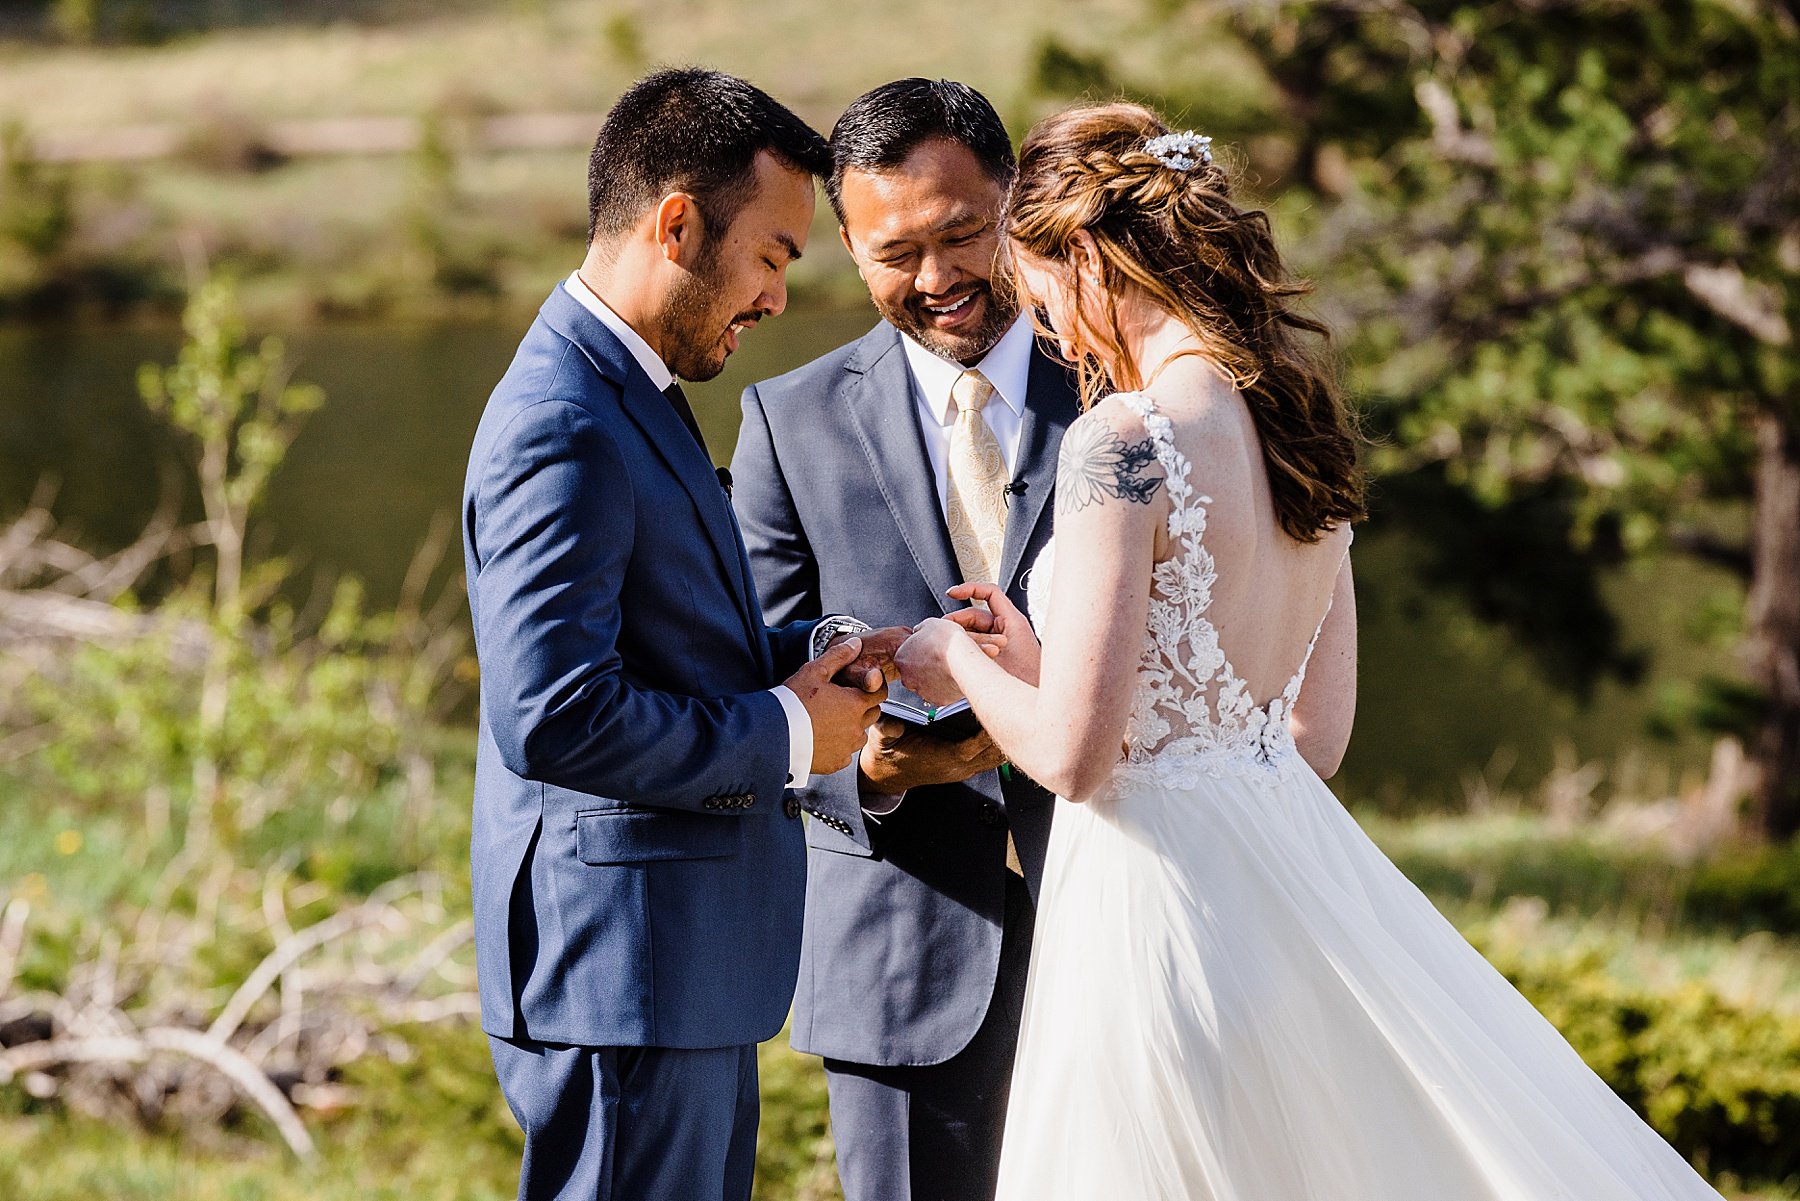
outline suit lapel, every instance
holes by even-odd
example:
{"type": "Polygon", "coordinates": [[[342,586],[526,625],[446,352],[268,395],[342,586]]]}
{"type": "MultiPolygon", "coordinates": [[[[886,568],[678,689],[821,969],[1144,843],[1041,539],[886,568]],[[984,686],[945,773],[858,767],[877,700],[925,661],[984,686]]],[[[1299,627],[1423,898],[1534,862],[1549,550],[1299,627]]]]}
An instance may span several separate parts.
{"type": "Polygon", "coordinates": [[[735,522],[715,469],[670,401],[654,385],[618,339],[559,286],[541,310],[546,322],[578,346],[601,375],[620,384],[622,409],[691,498],[732,589],[749,639],[760,662],[768,663],[766,639],[735,522]]]}
{"type": "MultiPolygon", "coordinates": [[[[766,676],[773,676],[775,666],[765,618],[760,606],[760,600],[753,588],[745,588],[740,595],[744,598],[741,602],[753,648],[766,676]]],[[[748,558],[748,552],[730,498],[725,496],[725,507],[732,524],[739,575],[745,581],[754,580],[754,574],[748,558]]]]}
{"type": "Polygon", "coordinates": [[[1078,415],[1078,405],[1069,372],[1048,354],[1040,341],[1034,346],[1030,364],[1019,451],[1013,478],[1026,484],[1024,493],[1011,495],[1000,572],[1002,582],[1010,590],[1053,491],[1061,436],[1078,415]]]}
{"type": "Polygon", "coordinates": [[[706,532],[729,579],[752,642],[760,646],[764,641],[753,627],[760,624],[752,610],[753,600],[734,518],[714,468],[668,400],[639,369],[629,372],[623,390],[623,407],[691,497],[706,532]]]}
{"type": "Polygon", "coordinates": [[[951,602],[943,593],[962,580],[937,493],[929,457],[919,425],[912,379],[897,331],[884,323],[866,336],[846,366],[859,377],[851,383],[849,407],[874,478],[895,519],[902,539],[944,613],[963,606],[951,602]]]}

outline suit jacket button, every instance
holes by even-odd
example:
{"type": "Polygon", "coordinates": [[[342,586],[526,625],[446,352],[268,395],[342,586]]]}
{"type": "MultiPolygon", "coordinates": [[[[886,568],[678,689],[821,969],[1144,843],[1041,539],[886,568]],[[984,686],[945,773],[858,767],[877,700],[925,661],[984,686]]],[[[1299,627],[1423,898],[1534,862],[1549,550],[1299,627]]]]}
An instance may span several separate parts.
{"type": "Polygon", "coordinates": [[[784,800],[783,811],[787,819],[798,819],[801,812],[801,806],[799,800],[791,795],[784,800]]]}
{"type": "Polygon", "coordinates": [[[981,814],[981,819],[984,824],[991,827],[1000,824],[1001,816],[997,807],[992,802],[985,802],[982,807],[981,814]]]}

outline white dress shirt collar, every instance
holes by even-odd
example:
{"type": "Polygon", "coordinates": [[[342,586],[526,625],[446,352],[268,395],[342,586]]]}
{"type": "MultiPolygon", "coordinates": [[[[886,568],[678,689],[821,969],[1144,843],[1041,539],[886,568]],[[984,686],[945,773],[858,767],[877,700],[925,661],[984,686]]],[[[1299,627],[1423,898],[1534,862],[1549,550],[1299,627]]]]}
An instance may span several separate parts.
{"type": "Polygon", "coordinates": [[[665,391],[675,379],[661,358],[635,330],[619,316],[586,285],[577,272],[572,273],[564,283],[565,290],[620,340],[659,391],[665,391]]]}
{"type": "MultiPolygon", "coordinates": [[[[1029,318],[1023,313],[975,366],[989,382],[1014,416],[1022,417],[1025,408],[1034,332],[1029,318]]],[[[907,360],[926,407],[946,428],[954,424],[956,415],[952,395],[954,383],[966,370],[961,364],[941,358],[904,333],[902,339],[907,360]]]]}

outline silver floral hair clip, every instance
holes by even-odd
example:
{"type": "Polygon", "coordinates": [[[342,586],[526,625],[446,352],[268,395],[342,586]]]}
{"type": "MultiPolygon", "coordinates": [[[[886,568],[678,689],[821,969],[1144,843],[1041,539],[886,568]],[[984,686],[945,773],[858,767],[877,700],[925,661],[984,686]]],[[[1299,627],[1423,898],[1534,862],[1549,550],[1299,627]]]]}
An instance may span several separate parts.
{"type": "Polygon", "coordinates": [[[1149,139],[1145,145],[1144,150],[1164,165],[1177,171],[1188,172],[1201,165],[1211,165],[1213,158],[1210,148],[1212,141],[1210,137],[1189,130],[1176,133],[1163,134],[1149,139]]]}

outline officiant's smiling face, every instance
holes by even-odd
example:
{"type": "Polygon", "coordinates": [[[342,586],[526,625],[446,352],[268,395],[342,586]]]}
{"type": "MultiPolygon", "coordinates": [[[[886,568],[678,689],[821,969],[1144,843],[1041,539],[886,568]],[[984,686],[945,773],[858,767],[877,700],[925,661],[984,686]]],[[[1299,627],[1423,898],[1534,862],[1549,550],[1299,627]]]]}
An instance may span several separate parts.
{"type": "Polygon", "coordinates": [[[1018,315],[1010,288],[996,270],[997,228],[1005,187],[966,146],[948,138],[934,137],[919,144],[898,165],[843,170],[839,192],[840,232],[882,317],[940,357],[967,364],[979,359],[998,341],[1018,315]]]}

